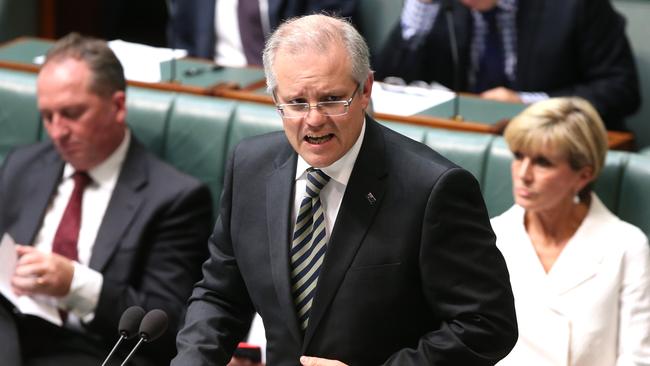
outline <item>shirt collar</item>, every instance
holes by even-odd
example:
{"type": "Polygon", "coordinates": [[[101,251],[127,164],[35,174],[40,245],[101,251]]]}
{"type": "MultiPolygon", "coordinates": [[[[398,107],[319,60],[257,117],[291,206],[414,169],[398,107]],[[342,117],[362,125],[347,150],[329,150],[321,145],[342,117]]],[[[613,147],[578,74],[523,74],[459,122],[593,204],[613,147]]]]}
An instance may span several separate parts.
{"type": "MultiPolygon", "coordinates": [[[[86,173],[92,178],[93,183],[100,185],[111,180],[116,179],[117,175],[119,174],[120,168],[126,156],[131,139],[130,130],[126,129],[124,137],[122,141],[109,157],[86,173]]],[[[66,162],[64,168],[63,178],[69,178],[74,174],[75,168],[70,164],[66,162]]]]}
{"type": "MultiPolygon", "coordinates": [[[[346,186],[348,182],[361,147],[365,133],[366,124],[364,119],[361,131],[354,145],[338,160],[329,166],[319,168],[333,180],[338,182],[346,186]]],[[[298,156],[296,174],[295,179],[297,180],[304,176],[307,169],[311,167],[299,154],[298,156]]]]}

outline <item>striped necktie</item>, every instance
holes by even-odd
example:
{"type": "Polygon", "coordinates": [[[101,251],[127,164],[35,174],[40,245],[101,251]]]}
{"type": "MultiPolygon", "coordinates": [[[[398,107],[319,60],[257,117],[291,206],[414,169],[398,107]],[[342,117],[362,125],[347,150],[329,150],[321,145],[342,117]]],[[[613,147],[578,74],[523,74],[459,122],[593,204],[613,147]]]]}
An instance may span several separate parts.
{"type": "Polygon", "coordinates": [[[319,195],[322,188],[326,185],[330,178],[320,170],[309,168],[307,176],[306,193],[301,203],[296,219],[292,244],[290,252],[292,293],[294,297],[300,326],[303,331],[307,328],[309,316],[318,278],[326,249],[326,227],[324,217],[324,213],[319,195]]]}

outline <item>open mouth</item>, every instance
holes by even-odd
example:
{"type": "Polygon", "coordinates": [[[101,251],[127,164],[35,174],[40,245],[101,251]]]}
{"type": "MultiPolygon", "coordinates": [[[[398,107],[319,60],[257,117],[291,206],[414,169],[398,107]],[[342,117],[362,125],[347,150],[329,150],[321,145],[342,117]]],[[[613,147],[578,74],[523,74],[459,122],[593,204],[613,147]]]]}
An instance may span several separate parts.
{"type": "Polygon", "coordinates": [[[305,141],[311,144],[322,144],[332,139],[333,135],[334,134],[328,134],[326,135],[320,136],[316,136],[308,135],[304,137],[305,141]]]}

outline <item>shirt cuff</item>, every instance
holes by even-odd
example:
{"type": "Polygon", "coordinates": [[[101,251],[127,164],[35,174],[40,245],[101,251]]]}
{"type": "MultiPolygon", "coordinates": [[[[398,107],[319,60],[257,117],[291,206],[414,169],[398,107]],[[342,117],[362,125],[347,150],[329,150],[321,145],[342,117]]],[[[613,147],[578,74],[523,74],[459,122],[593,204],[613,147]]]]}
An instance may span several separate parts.
{"type": "Polygon", "coordinates": [[[527,104],[531,104],[540,101],[544,100],[549,99],[549,95],[547,93],[541,92],[518,92],[518,94],[523,103],[527,104]]]}
{"type": "Polygon", "coordinates": [[[65,296],[59,299],[59,308],[69,312],[79,317],[84,323],[88,323],[94,319],[94,313],[97,306],[103,283],[103,274],[92,269],[77,262],[74,262],[74,272],[69,293],[65,296]]]}
{"type": "Polygon", "coordinates": [[[439,2],[428,3],[424,3],[418,0],[406,0],[401,15],[402,36],[404,40],[408,40],[417,35],[427,34],[432,28],[440,6],[439,2]]]}

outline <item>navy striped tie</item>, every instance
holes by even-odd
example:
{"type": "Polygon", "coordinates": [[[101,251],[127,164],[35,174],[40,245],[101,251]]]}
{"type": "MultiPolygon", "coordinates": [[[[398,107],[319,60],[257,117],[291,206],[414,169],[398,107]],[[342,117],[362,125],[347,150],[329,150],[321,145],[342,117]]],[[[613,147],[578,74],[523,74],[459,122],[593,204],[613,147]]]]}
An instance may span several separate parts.
{"type": "Polygon", "coordinates": [[[318,278],[326,249],[326,228],[323,209],[319,195],[322,188],[326,185],[330,178],[320,170],[310,168],[307,175],[306,194],[302,201],[297,215],[292,244],[290,252],[292,292],[296,306],[300,326],[303,331],[307,328],[311,306],[318,278]]]}

